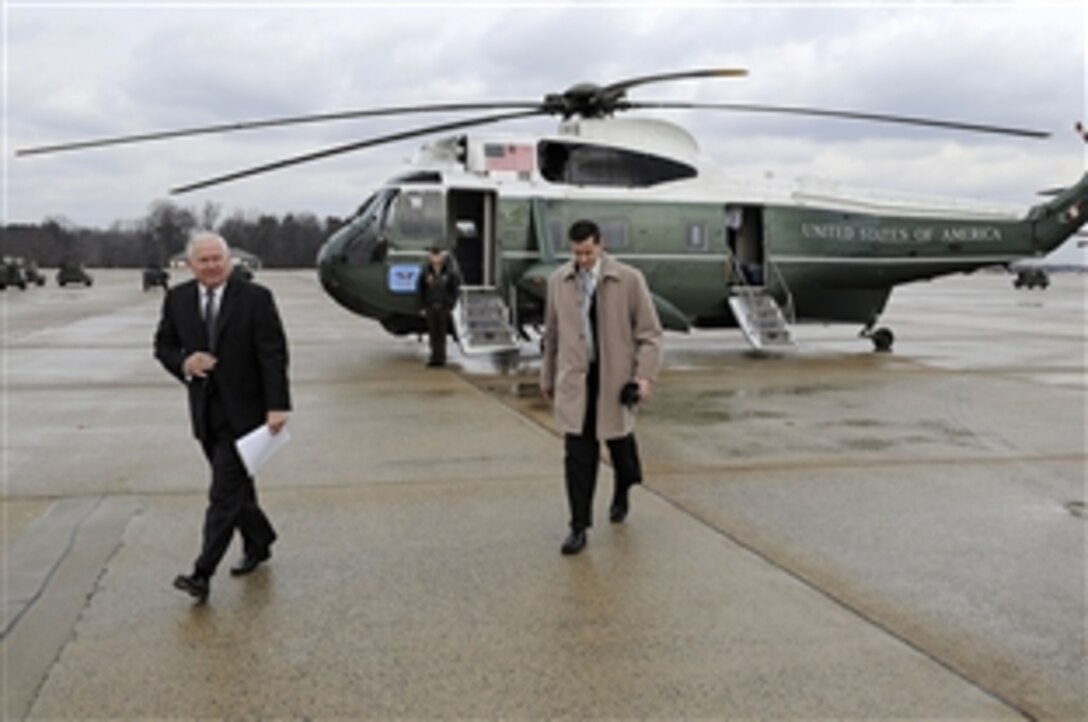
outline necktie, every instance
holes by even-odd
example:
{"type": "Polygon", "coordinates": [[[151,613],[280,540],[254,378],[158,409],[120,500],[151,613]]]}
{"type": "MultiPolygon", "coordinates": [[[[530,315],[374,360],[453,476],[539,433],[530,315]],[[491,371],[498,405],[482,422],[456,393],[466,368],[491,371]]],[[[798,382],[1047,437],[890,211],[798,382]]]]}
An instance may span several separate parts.
{"type": "Polygon", "coordinates": [[[214,289],[207,289],[204,310],[204,319],[207,333],[208,349],[214,352],[215,344],[216,317],[215,296],[214,289]]]}
{"type": "Polygon", "coordinates": [[[596,360],[593,327],[591,318],[594,289],[594,280],[592,272],[580,271],[578,276],[583,327],[588,361],[592,363],[596,360]]]}

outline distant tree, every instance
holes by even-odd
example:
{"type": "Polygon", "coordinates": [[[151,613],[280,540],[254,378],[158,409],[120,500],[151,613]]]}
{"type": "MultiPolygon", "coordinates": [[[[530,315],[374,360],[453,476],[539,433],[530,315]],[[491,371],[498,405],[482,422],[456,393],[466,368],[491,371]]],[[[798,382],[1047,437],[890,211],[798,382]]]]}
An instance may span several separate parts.
{"type": "Polygon", "coordinates": [[[218,230],[231,246],[256,254],[265,266],[272,268],[313,268],[317,253],[323,242],[345,224],[343,220],[333,215],[322,220],[310,212],[288,213],[282,218],[269,214],[247,215],[237,210],[221,221],[221,206],[208,202],[197,212],[166,200],[157,200],[151,204],[145,217],[123,223],[115,220],[107,229],[81,228],[62,215],[47,216],[40,224],[13,224],[4,226],[0,244],[4,254],[17,255],[35,259],[42,266],[57,266],[63,261],[76,260],[91,266],[120,267],[138,267],[150,264],[165,264],[172,256],[182,252],[191,232],[198,228],[218,230]]]}
{"type": "Polygon", "coordinates": [[[143,264],[162,265],[172,256],[183,251],[189,235],[197,226],[198,222],[196,216],[192,210],[180,207],[168,200],[156,200],[151,205],[140,234],[144,254],[143,264]]]}
{"type": "Polygon", "coordinates": [[[207,230],[215,230],[222,210],[221,205],[210,200],[206,201],[199,214],[199,228],[207,230]]]}
{"type": "Polygon", "coordinates": [[[248,234],[248,228],[249,224],[243,213],[239,211],[235,211],[231,216],[221,222],[217,231],[224,237],[230,247],[244,247],[244,240],[248,234]]]}
{"type": "Polygon", "coordinates": [[[326,239],[326,235],[320,221],[314,214],[304,213],[296,216],[297,235],[292,246],[288,265],[292,267],[309,267],[314,265],[317,252],[326,239]]]}
{"type": "Polygon", "coordinates": [[[84,254],[81,253],[76,241],[77,226],[64,216],[48,216],[43,223],[44,229],[53,240],[57,253],[57,264],[63,261],[74,260],[82,260],[84,254]]]}
{"type": "Polygon", "coordinates": [[[5,256],[16,256],[32,259],[42,266],[56,266],[62,258],[62,254],[58,239],[55,234],[46,229],[43,225],[31,224],[11,224],[3,227],[3,232],[0,236],[0,252],[5,256]]]}

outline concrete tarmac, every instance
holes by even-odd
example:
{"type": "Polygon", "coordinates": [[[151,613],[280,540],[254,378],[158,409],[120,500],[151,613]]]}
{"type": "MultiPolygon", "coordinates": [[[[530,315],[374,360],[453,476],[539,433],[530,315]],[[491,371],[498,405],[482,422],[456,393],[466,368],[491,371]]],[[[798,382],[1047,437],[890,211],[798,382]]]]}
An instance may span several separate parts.
{"type": "Polygon", "coordinates": [[[1084,719],[1088,714],[1085,673],[1086,565],[1086,280],[1083,276],[1056,276],[1049,291],[1015,291],[1009,276],[980,274],[898,289],[883,320],[898,336],[894,354],[874,354],[852,327],[798,327],[799,351],[780,357],[754,357],[735,331],[666,336],[667,368],[638,425],[647,478],[624,525],[607,523],[610,470],[603,466],[596,520],[586,552],[571,559],[558,554],[567,519],[561,471],[562,445],[536,387],[537,358],[464,359],[454,351],[449,369],[425,369],[426,343],[386,335],[378,326],[342,311],[322,294],[313,271],[261,272],[257,278],[276,292],[292,346],[292,439],[257,480],[262,502],[281,535],[271,562],[246,579],[227,576],[237,545],[214,580],[208,605],[197,606],[169,585],[197,554],[208,472],[189,431],[183,391],[150,357],[160,293],[142,291],[135,271],[99,271],[92,289],[47,287],[3,294],[3,709],[4,719],[293,718],[646,718],[1084,719]]]}

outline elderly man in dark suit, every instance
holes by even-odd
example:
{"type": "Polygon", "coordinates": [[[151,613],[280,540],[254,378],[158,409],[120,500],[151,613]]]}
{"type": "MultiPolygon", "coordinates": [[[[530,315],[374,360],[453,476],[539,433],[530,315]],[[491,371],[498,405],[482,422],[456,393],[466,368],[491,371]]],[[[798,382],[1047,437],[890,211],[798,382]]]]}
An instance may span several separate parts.
{"type": "Polygon", "coordinates": [[[566,486],[570,511],[570,532],[561,547],[562,554],[578,554],[586,545],[586,532],[592,523],[592,507],[599,463],[599,440],[605,440],[613,463],[615,484],[609,519],[616,524],[625,520],[629,510],[629,489],[642,481],[641,466],[634,434],[634,410],[638,400],[648,400],[662,361],[662,330],[643,273],[603,252],[600,228],[593,221],[583,220],[572,224],[569,235],[572,262],[562,265],[548,277],[541,387],[543,395],[554,404],[555,420],[564,433],[566,486]]]}
{"type": "Polygon", "coordinates": [[[242,561],[230,570],[233,575],[246,575],[271,556],[271,546],[277,535],[258,503],[254,482],[237,453],[235,441],[265,423],[272,433],[280,433],[287,421],[290,403],[287,373],[288,351],[284,330],[271,292],[262,286],[232,277],[230,251],[221,235],[205,232],[193,235],[187,247],[187,258],[195,278],[175,287],[166,294],[154,341],[154,354],[163,367],[187,387],[192,429],[211,467],[209,500],[204,523],[202,548],[190,575],[178,575],[173,585],[204,603],[208,597],[210,582],[237,529],[243,540],[242,561]]]}

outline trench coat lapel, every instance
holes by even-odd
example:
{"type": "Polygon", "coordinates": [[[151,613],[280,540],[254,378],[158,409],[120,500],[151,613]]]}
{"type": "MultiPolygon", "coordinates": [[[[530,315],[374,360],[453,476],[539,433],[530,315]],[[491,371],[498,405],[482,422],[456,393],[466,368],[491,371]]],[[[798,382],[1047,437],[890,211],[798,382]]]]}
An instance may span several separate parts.
{"type": "Polygon", "coordinates": [[[611,282],[620,281],[620,276],[614,260],[608,254],[602,253],[600,270],[597,285],[598,295],[604,287],[604,283],[607,281],[611,282]]]}

